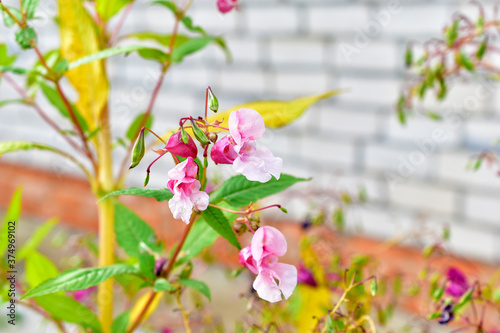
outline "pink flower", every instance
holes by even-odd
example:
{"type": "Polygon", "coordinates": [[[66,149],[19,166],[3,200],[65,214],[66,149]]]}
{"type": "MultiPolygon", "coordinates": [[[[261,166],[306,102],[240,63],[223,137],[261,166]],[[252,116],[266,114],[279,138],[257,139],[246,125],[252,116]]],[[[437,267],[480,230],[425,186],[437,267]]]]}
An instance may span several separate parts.
{"type": "Polygon", "coordinates": [[[238,0],[217,0],[217,4],[218,8],[221,13],[226,13],[230,11],[236,7],[237,9],[238,5],[238,0]]]}
{"type": "Polygon", "coordinates": [[[251,244],[240,251],[239,256],[239,260],[241,264],[246,266],[251,272],[257,275],[253,285],[259,296],[261,298],[270,302],[277,302],[282,300],[282,294],[286,300],[290,297],[297,284],[297,269],[292,265],[282,263],[278,263],[278,257],[284,255],[287,250],[287,245],[285,237],[280,231],[273,227],[266,226],[258,229],[254,235],[251,244]]]}
{"type": "Polygon", "coordinates": [[[196,158],[198,151],[195,142],[189,135],[188,144],[185,144],[182,140],[182,135],[180,130],[170,137],[165,147],[168,151],[175,155],[187,158],[188,157],[196,158]]]}
{"type": "Polygon", "coordinates": [[[77,290],[73,292],[73,297],[76,301],[81,302],[83,302],[88,299],[88,297],[97,289],[95,286],[85,289],[81,290],[77,290]]]}
{"type": "Polygon", "coordinates": [[[198,166],[192,157],[188,157],[184,162],[180,163],[173,169],[168,172],[169,180],[166,187],[174,194],[173,198],[169,200],[169,206],[175,219],[181,219],[187,224],[189,223],[193,208],[199,211],[205,210],[208,206],[209,200],[208,194],[202,191],[199,191],[201,184],[196,178],[198,171],[198,166]]]}
{"type": "Polygon", "coordinates": [[[249,180],[253,181],[266,182],[270,180],[272,175],[279,180],[282,167],[282,159],[273,156],[269,149],[262,147],[257,149],[255,141],[261,137],[265,130],[265,125],[262,116],[256,111],[252,109],[241,109],[231,113],[229,117],[229,127],[230,135],[225,137],[217,142],[212,149],[211,154],[212,160],[217,163],[226,164],[233,164],[233,169],[237,172],[242,174],[249,180]]]}
{"type": "Polygon", "coordinates": [[[445,290],[448,295],[456,297],[461,297],[468,290],[470,286],[467,282],[466,277],[461,271],[454,267],[450,267],[447,272],[448,283],[445,290]]]}

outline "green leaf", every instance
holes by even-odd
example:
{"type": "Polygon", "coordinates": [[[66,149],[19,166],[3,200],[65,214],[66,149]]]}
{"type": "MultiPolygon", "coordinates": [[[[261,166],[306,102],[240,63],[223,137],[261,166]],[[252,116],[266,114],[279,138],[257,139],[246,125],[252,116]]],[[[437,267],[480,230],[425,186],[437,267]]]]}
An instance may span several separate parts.
{"type": "MultiPolygon", "coordinates": [[[[10,27],[15,25],[16,23],[8,14],[4,9],[2,4],[0,2],[0,9],[2,12],[5,26],[10,27]]],[[[22,21],[22,14],[17,8],[11,7],[5,7],[8,8],[8,9],[18,21],[22,21]]]]}
{"type": "Polygon", "coordinates": [[[445,39],[448,46],[451,47],[453,46],[458,36],[458,29],[460,21],[461,20],[455,20],[452,25],[453,26],[448,27],[445,32],[445,39]]]}
{"type": "Polygon", "coordinates": [[[12,104],[18,103],[22,104],[26,102],[22,99],[13,99],[11,100],[6,100],[0,101],[0,108],[7,105],[12,104]]]}
{"type": "Polygon", "coordinates": [[[0,65],[7,66],[8,66],[12,65],[15,61],[17,57],[17,55],[13,55],[9,56],[7,46],[4,44],[0,44],[0,65]]]}
{"type": "Polygon", "coordinates": [[[13,67],[9,66],[0,65],[0,73],[5,72],[10,72],[21,75],[26,74],[30,72],[30,70],[22,68],[13,67]]]}
{"type": "Polygon", "coordinates": [[[68,64],[68,70],[78,67],[85,64],[93,62],[99,60],[108,58],[117,55],[122,54],[126,54],[143,49],[147,48],[149,47],[138,45],[131,45],[127,46],[119,46],[111,48],[106,49],[78,59],[68,64]]]}
{"type": "Polygon", "coordinates": [[[372,279],[370,289],[371,287],[371,290],[372,296],[376,296],[378,289],[378,287],[376,279],[372,279]]]}
{"type": "Polygon", "coordinates": [[[334,333],[335,331],[335,325],[333,320],[330,314],[328,313],[326,317],[326,332],[329,333],[334,333]]]}
{"type": "Polygon", "coordinates": [[[32,48],[37,42],[37,36],[35,30],[31,27],[27,27],[16,32],[15,35],[16,40],[22,49],[26,50],[32,48]]]}
{"type": "Polygon", "coordinates": [[[495,302],[499,302],[500,300],[500,287],[496,289],[493,293],[493,299],[495,302]]]}
{"type": "Polygon", "coordinates": [[[34,16],[35,12],[40,0],[22,0],[24,10],[26,11],[26,15],[28,19],[30,19],[34,18],[34,16]]]}
{"type": "Polygon", "coordinates": [[[154,256],[150,254],[145,252],[141,252],[139,255],[139,267],[141,271],[148,279],[152,281],[156,279],[156,276],[154,271],[155,267],[155,260],[154,256]]]}
{"type": "Polygon", "coordinates": [[[132,0],[97,0],[96,3],[96,9],[99,14],[100,19],[107,21],[112,17],[117,14],[120,10],[128,4],[134,1],[132,0]]]}
{"type": "MultiPolygon", "coordinates": [[[[0,257],[4,258],[4,254],[8,247],[9,241],[9,236],[8,238],[9,231],[9,222],[15,222],[15,228],[17,229],[20,220],[22,197],[22,186],[19,186],[14,193],[12,197],[10,202],[0,230],[0,257]]],[[[1,147],[2,143],[0,143],[0,156],[2,152],[1,147]]],[[[12,232],[12,225],[10,225],[10,228],[12,232]]]]}
{"type": "MultiPolygon", "coordinates": [[[[126,133],[126,137],[131,141],[134,140],[134,136],[140,129],[139,127],[142,120],[145,114],[146,113],[140,113],[140,114],[136,116],[136,117],[130,125],[126,133]]],[[[146,127],[151,128],[152,122],[153,124],[153,115],[149,114],[145,122],[144,127],[146,127]]]]}
{"type": "Polygon", "coordinates": [[[473,62],[468,56],[465,52],[466,51],[461,50],[460,53],[460,64],[467,70],[471,72],[474,72],[475,68],[475,66],[473,62]]]}
{"type": "MultiPolygon", "coordinates": [[[[43,93],[47,99],[62,115],[68,119],[72,120],[72,119],[66,106],[57,90],[46,83],[42,81],[39,83],[43,93]]],[[[86,121],[74,105],[71,104],[72,109],[77,119],[80,126],[86,134],[89,129],[88,125],[86,121]]]]}
{"type": "Polygon", "coordinates": [[[198,280],[188,279],[181,279],[176,281],[179,282],[179,283],[190,288],[194,289],[198,291],[207,297],[210,302],[211,300],[210,290],[209,288],[205,283],[198,280]]]}
{"type": "Polygon", "coordinates": [[[471,289],[466,292],[466,293],[462,295],[457,304],[455,305],[454,310],[457,312],[463,307],[469,303],[472,299],[472,297],[474,290],[472,287],[471,289]]]}
{"type": "Polygon", "coordinates": [[[184,57],[200,50],[207,46],[210,43],[214,41],[214,37],[196,37],[198,38],[193,38],[180,45],[173,49],[171,55],[171,59],[172,63],[178,63],[182,61],[184,57]]]}
{"type": "Polygon", "coordinates": [[[165,279],[163,278],[158,278],[154,283],[153,289],[155,292],[166,291],[172,291],[176,288],[165,279]]]}
{"type": "Polygon", "coordinates": [[[131,210],[121,203],[115,203],[115,223],[114,227],[116,235],[116,240],[118,244],[125,252],[131,256],[138,256],[143,250],[157,252],[161,252],[162,246],[160,245],[152,228],[131,210]]]}
{"type": "Polygon", "coordinates": [[[92,332],[101,332],[101,325],[97,317],[92,310],[81,303],[70,297],[65,295],[53,294],[55,295],[50,295],[35,297],[35,301],[44,309],[52,315],[56,319],[66,322],[78,324],[86,328],[92,329],[92,332]]]}
{"type": "Polygon", "coordinates": [[[184,256],[176,260],[176,265],[179,265],[188,261],[194,258],[206,248],[212,245],[218,237],[218,233],[206,223],[204,219],[198,218],[192,228],[182,248],[181,253],[185,253],[184,256]]]}
{"type": "MultiPolygon", "coordinates": [[[[103,200],[107,198],[112,196],[123,195],[132,195],[153,198],[160,202],[170,200],[174,195],[167,189],[148,189],[144,188],[132,187],[133,188],[128,188],[115,191],[108,194],[99,200],[103,200]]],[[[0,154],[1,152],[1,142],[0,144],[0,154]]]]}
{"type": "Polygon", "coordinates": [[[52,278],[56,277],[59,273],[59,271],[55,264],[48,258],[38,252],[34,251],[26,258],[26,264],[25,268],[26,272],[26,277],[28,284],[31,288],[34,288],[41,283],[52,278]]]}
{"type": "Polygon", "coordinates": [[[269,181],[265,183],[247,180],[245,176],[241,175],[234,176],[223,183],[220,188],[211,194],[211,202],[216,202],[222,200],[224,200],[233,206],[239,207],[248,205],[251,202],[255,202],[259,199],[278,193],[295,184],[295,183],[310,180],[303,178],[297,178],[286,174],[282,174],[279,180],[273,178],[269,181]]]}
{"type": "Polygon", "coordinates": [[[204,36],[207,36],[207,34],[205,30],[199,26],[195,26],[193,23],[192,19],[189,17],[186,16],[182,18],[181,21],[186,28],[187,29],[192,32],[199,33],[204,36]]]}
{"type": "Polygon", "coordinates": [[[152,60],[157,61],[161,63],[165,63],[168,60],[169,56],[168,54],[158,49],[152,48],[146,48],[137,51],[139,56],[147,60],[152,60]]]}
{"type": "Polygon", "coordinates": [[[221,210],[213,207],[208,207],[204,212],[203,210],[202,216],[208,225],[224,238],[229,241],[229,243],[239,249],[241,249],[241,246],[233,230],[232,225],[224,215],[221,210]]]}
{"type": "Polygon", "coordinates": [[[116,275],[130,273],[139,274],[138,270],[132,266],[124,264],[116,264],[110,266],[93,268],[77,269],[66,271],[56,277],[41,283],[41,284],[27,292],[21,299],[22,299],[54,293],[61,291],[72,291],[85,289],[99,284],[116,275]]]}
{"type": "MultiPolygon", "coordinates": [[[[172,35],[170,34],[160,34],[152,32],[138,32],[127,35],[128,38],[133,38],[141,40],[146,40],[153,41],[163,46],[168,48],[170,46],[172,35]]],[[[174,46],[175,47],[184,43],[190,39],[189,37],[181,34],[177,34],[175,39],[174,46]]]]}
{"type": "Polygon", "coordinates": [[[27,256],[38,248],[38,247],[50,232],[58,223],[58,218],[53,218],[47,221],[34,232],[21,248],[17,251],[17,260],[18,262],[22,260],[27,256]]]}
{"type": "Polygon", "coordinates": [[[438,301],[441,299],[444,293],[445,289],[444,287],[438,287],[434,292],[432,296],[433,300],[437,302],[438,301]]]}
{"type": "Polygon", "coordinates": [[[476,55],[477,59],[481,60],[484,56],[486,52],[488,44],[488,37],[486,36],[479,46],[476,52],[476,55]]]}
{"type": "Polygon", "coordinates": [[[127,328],[128,326],[130,315],[130,310],[128,310],[119,315],[113,322],[111,329],[111,333],[126,333],[127,328]]]}
{"type": "Polygon", "coordinates": [[[161,5],[165,7],[171,11],[174,15],[175,16],[177,16],[177,10],[176,6],[172,1],[162,0],[157,0],[152,2],[152,5],[161,5]]]}
{"type": "Polygon", "coordinates": [[[427,318],[430,320],[436,319],[441,317],[441,313],[437,311],[435,312],[431,312],[433,313],[429,314],[427,318]]]}

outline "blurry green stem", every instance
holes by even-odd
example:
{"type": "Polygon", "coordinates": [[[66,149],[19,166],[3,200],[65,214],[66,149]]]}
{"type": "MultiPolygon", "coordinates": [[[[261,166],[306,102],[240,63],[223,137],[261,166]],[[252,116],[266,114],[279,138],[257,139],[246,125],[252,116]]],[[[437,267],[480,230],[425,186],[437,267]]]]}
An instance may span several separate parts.
{"type": "Polygon", "coordinates": [[[176,301],[180,311],[182,315],[186,333],[192,333],[191,329],[190,329],[188,316],[184,308],[180,299],[181,294],[180,291],[179,291],[176,296],[176,301]]]}

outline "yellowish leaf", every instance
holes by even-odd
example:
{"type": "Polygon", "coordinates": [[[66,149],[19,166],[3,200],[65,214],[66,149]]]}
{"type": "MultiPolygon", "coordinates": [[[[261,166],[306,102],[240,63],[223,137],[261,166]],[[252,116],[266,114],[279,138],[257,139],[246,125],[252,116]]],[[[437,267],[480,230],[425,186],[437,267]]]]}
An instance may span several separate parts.
{"type": "Polygon", "coordinates": [[[247,108],[254,109],[260,113],[264,119],[267,128],[278,128],[289,124],[297,119],[312,105],[319,101],[338,94],[342,92],[342,90],[332,90],[318,95],[302,97],[289,101],[261,101],[251,102],[235,106],[226,111],[214,115],[208,118],[208,122],[225,119],[221,125],[226,128],[230,112],[243,108],[247,108]]]}
{"type": "Polygon", "coordinates": [[[295,323],[297,328],[297,332],[312,332],[317,324],[319,318],[323,317],[333,305],[331,299],[331,291],[326,287],[313,287],[301,284],[297,288],[296,292],[300,293],[301,301],[301,310],[295,319],[295,323]]]}
{"type": "MultiPolygon", "coordinates": [[[[64,18],[60,20],[61,56],[71,62],[82,57],[95,53],[101,50],[101,45],[95,25],[91,17],[84,7],[82,0],[59,0],[59,17],[64,18]]],[[[91,131],[95,128],[101,113],[105,106],[107,101],[109,84],[106,75],[103,61],[95,61],[73,69],[67,72],[66,76],[78,93],[79,97],[76,106],[89,125],[91,131]]]]}
{"type": "MultiPolygon", "coordinates": [[[[135,322],[147,303],[151,294],[152,293],[148,292],[140,297],[138,301],[135,304],[130,314],[129,324],[129,328],[135,322]]],[[[151,315],[155,312],[159,305],[164,292],[159,292],[155,294],[155,295],[145,314],[144,314],[142,318],[141,323],[145,322],[151,315]]]]}

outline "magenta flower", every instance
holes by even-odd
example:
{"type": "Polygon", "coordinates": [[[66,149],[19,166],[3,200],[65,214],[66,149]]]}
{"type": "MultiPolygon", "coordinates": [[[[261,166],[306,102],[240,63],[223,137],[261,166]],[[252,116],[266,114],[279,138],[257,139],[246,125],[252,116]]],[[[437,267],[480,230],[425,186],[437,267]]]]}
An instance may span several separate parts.
{"type": "Polygon", "coordinates": [[[256,148],[256,140],[260,138],[265,130],[265,125],[262,116],[256,111],[252,109],[241,109],[231,113],[228,120],[230,134],[217,142],[212,149],[211,154],[212,160],[217,163],[226,164],[233,164],[233,169],[237,172],[242,174],[249,180],[253,181],[266,182],[270,180],[272,175],[279,180],[282,167],[282,159],[273,156],[269,149],[264,147],[256,148]]]}
{"type": "Polygon", "coordinates": [[[187,224],[189,223],[193,208],[199,211],[203,211],[207,208],[209,201],[208,194],[202,191],[199,191],[201,184],[196,178],[198,171],[198,166],[190,156],[184,162],[180,163],[173,169],[168,172],[169,180],[166,187],[174,194],[173,198],[169,200],[169,206],[175,219],[181,219],[187,224]]]}
{"type": "Polygon", "coordinates": [[[445,291],[448,295],[455,297],[460,297],[468,290],[470,286],[467,282],[466,277],[458,268],[450,267],[447,272],[448,282],[445,291]]]}
{"type": "Polygon", "coordinates": [[[254,235],[250,245],[242,249],[239,254],[239,260],[241,264],[246,266],[252,273],[258,274],[252,286],[256,290],[259,297],[270,302],[277,302],[282,300],[282,294],[286,300],[290,297],[297,284],[297,269],[292,265],[282,263],[278,263],[278,257],[284,255],[287,250],[287,245],[285,237],[280,231],[273,227],[266,226],[258,229],[254,235]]]}
{"type": "Polygon", "coordinates": [[[170,137],[165,147],[168,151],[175,155],[187,158],[188,157],[196,158],[198,151],[197,147],[193,139],[188,135],[188,144],[185,144],[182,140],[182,135],[180,130],[170,137]]]}
{"type": "Polygon", "coordinates": [[[84,302],[97,288],[94,286],[81,290],[77,290],[73,292],[73,297],[76,301],[80,302],[84,302]]]}
{"type": "Polygon", "coordinates": [[[238,0],[217,0],[217,6],[220,12],[222,13],[226,13],[238,7],[238,0]]]}

